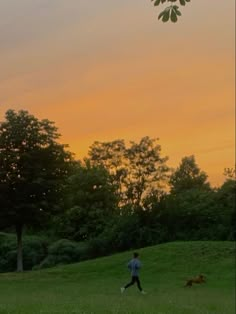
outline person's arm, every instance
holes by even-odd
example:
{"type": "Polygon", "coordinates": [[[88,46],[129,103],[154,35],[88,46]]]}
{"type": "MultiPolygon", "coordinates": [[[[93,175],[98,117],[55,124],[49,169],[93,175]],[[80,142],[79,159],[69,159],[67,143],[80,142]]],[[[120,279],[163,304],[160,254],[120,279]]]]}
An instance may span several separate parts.
{"type": "Polygon", "coordinates": [[[130,261],[127,266],[130,271],[131,269],[131,261],[130,261]]]}
{"type": "Polygon", "coordinates": [[[140,269],[141,267],[141,262],[139,261],[137,261],[136,266],[135,264],[136,269],[140,269]]]}

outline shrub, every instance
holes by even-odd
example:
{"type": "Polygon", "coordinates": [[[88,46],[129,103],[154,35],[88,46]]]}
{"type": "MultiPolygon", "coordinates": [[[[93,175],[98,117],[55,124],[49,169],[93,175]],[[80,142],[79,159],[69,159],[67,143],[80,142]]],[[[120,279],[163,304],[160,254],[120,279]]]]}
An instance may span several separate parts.
{"type": "MultiPolygon", "coordinates": [[[[25,270],[31,270],[35,264],[40,263],[44,259],[47,254],[47,241],[43,237],[35,236],[25,236],[23,243],[23,261],[25,270]]],[[[17,248],[16,237],[15,235],[1,232],[0,235],[0,272],[8,272],[16,270],[17,252],[17,248]]]]}
{"type": "Polygon", "coordinates": [[[85,259],[88,258],[87,249],[87,245],[84,243],[79,243],[65,239],[60,239],[49,246],[48,250],[48,254],[46,258],[38,265],[34,267],[34,269],[38,269],[56,266],[56,265],[60,265],[65,264],[77,262],[85,259]]]}

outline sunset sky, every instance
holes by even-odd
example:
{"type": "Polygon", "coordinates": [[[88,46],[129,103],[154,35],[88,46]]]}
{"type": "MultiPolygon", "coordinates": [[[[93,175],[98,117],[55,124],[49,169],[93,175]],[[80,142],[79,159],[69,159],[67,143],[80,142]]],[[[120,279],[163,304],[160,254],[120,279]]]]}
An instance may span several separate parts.
{"type": "Polygon", "coordinates": [[[142,136],[159,137],[163,155],[169,156],[169,166],[176,167],[184,156],[195,155],[198,164],[202,170],[206,171],[213,186],[221,184],[224,178],[222,174],[225,167],[234,167],[234,82],[234,17],[235,7],[234,0],[192,0],[182,11],[183,15],[177,24],[159,22],[157,18],[160,9],[156,8],[150,0],[24,0],[0,0],[0,120],[4,120],[4,115],[7,109],[25,109],[39,118],[47,118],[55,122],[62,136],[62,142],[70,145],[70,150],[76,154],[78,158],[83,158],[94,141],[111,141],[117,139],[133,140],[138,141],[142,136]]]}

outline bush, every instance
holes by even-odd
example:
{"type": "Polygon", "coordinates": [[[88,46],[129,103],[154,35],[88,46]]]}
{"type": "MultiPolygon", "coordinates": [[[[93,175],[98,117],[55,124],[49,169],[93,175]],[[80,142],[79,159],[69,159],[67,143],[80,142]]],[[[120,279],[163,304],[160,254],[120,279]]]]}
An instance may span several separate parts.
{"type": "Polygon", "coordinates": [[[79,243],[65,239],[60,239],[49,246],[48,250],[48,254],[46,258],[38,265],[34,267],[34,269],[38,269],[56,266],[56,265],[60,265],[77,262],[85,259],[88,258],[87,250],[87,245],[84,243],[79,243]]]}
{"type": "Polygon", "coordinates": [[[15,270],[16,268],[17,251],[15,250],[11,250],[5,254],[3,258],[1,256],[0,261],[0,272],[10,272],[15,270]]]}
{"type": "MultiPolygon", "coordinates": [[[[23,241],[23,260],[24,270],[38,269],[42,268],[51,267],[62,264],[66,264],[81,261],[92,257],[95,255],[89,253],[88,244],[79,242],[79,243],[65,239],[61,239],[49,245],[49,242],[42,236],[24,236],[23,241]]],[[[16,236],[13,234],[11,234],[0,232],[0,272],[11,272],[16,270],[17,256],[17,245],[16,236]]]]}
{"type": "MultiPolygon", "coordinates": [[[[23,262],[25,270],[31,270],[35,264],[39,263],[44,259],[47,254],[47,246],[48,246],[47,242],[43,237],[35,236],[24,236],[23,243],[23,262]]],[[[9,234],[1,232],[0,235],[0,272],[8,272],[16,270],[17,254],[17,245],[16,236],[13,234],[9,234]]]]}
{"type": "Polygon", "coordinates": [[[101,236],[92,239],[87,242],[87,254],[88,258],[94,258],[111,254],[115,250],[112,250],[112,247],[111,240],[103,235],[99,235],[101,236]]]}
{"type": "Polygon", "coordinates": [[[24,268],[25,270],[32,269],[34,265],[38,264],[47,256],[48,246],[48,241],[43,238],[36,236],[28,236],[24,238],[23,247],[23,254],[24,268]]]}

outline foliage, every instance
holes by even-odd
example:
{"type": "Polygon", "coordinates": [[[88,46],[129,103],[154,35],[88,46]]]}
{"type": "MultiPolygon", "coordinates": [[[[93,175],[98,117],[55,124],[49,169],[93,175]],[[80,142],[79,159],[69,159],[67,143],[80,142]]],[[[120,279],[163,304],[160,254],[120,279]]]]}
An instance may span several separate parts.
{"type": "Polygon", "coordinates": [[[6,121],[0,124],[0,229],[17,230],[17,244],[13,235],[0,234],[0,271],[12,271],[15,267],[15,262],[17,257],[17,269],[22,270],[22,254],[24,253],[25,269],[51,267],[56,265],[75,262],[130,249],[135,249],[154,244],[178,240],[235,240],[235,195],[236,191],[234,169],[225,169],[226,180],[220,188],[212,189],[207,181],[207,174],[198,167],[194,156],[184,157],[170,177],[168,190],[167,182],[170,170],[166,164],[168,157],[161,157],[161,147],[156,138],[143,137],[138,143],[130,142],[127,148],[123,139],[110,142],[95,142],[90,148],[89,157],[82,162],[73,161],[71,153],[67,152],[65,146],[57,142],[59,135],[53,123],[47,120],[40,121],[25,111],[16,112],[9,110],[6,114],[6,121]],[[41,233],[53,236],[55,242],[50,244],[41,237],[26,237],[22,246],[21,236],[25,226],[32,232],[41,228],[41,233]]]}
{"type": "Polygon", "coordinates": [[[150,193],[153,190],[157,191],[161,190],[165,187],[164,183],[167,181],[169,169],[166,164],[168,157],[161,157],[161,147],[158,143],[158,138],[152,139],[147,136],[141,139],[139,143],[130,142],[131,146],[126,150],[126,157],[129,162],[129,175],[126,179],[127,195],[127,199],[132,201],[130,202],[136,206],[141,206],[143,197],[150,193]]]}
{"type": "Polygon", "coordinates": [[[102,166],[109,171],[110,177],[111,175],[112,184],[117,190],[117,196],[122,198],[123,194],[124,184],[124,180],[127,176],[127,161],[125,158],[125,154],[126,148],[124,140],[117,139],[111,142],[100,142],[96,141],[90,146],[88,154],[89,156],[88,161],[93,165],[98,165],[102,166]]]}
{"type": "Polygon", "coordinates": [[[0,223],[2,228],[12,226],[16,227],[18,246],[18,259],[17,270],[23,271],[22,258],[22,234],[24,226],[36,226],[42,223],[46,219],[60,210],[59,203],[61,198],[65,180],[69,173],[72,159],[70,153],[65,150],[65,146],[57,142],[59,135],[56,128],[53,123],[47,120],[39,120],[27,112],[22,110],[17,113],[12,110],[7,110],[5,117],[5,121],[0,123],[0,201],[1,205],[0,214],[0,223]]]}
{"type": "Polygon", "coordinates": [[[104,166],[109,172],[113,179],[113,183],[118,189],[118,194],[121,206],[128,205],[132,205],[133,207],[142,205],[143,198],[153,189],[158,190],[163,189],[168,176],[169,169],[166,164],[168,157],[161,157],[161,147],[158,143],[158,138],[152,139],[147,136],[141,139],[139,143],[131,142],[129,147],[126,147],[123,140],[118,140],[111,142],[96,142],[90,147],[89,154],[89,159],[92,164],[104,166]]]}
{"type": "Polygon", "coordinates": [[[114,214],[117,208],[117,198],[115,194],[115,189],[111,181],[110,175],[104,167],[100,166],[92,166],[88,161],[83,165],[79,164],[73,174],[68,180],[65,205],[67,209],[63,215],[56,220],[57,228],[57,233],[60,236],[79,241],[88,239],[96,236],[103,231],[109,220],[114,214]]]}
{"type": "Polygon", "coordinates": [[[46,258],[38,265],[33,268],[35,269],[39,269],[51,267],[58,265],[66,264],[80,261],[81,260],[85,259],[87,252],[87,248],[85,244],[83,243],[79,243],[65,239],[60,239],[49,246],[48,250],[48,254],[46,258]]]}
{"type": "Polygon", "coordinates": [[[236,183],[235,179],[227,179],[220,188],[219,188],[217,192],[216,199],[219,209],[222,214],[222,227],[223,225],[226,232],[225,238],[231,240],[236,239],[236,196],[236,183]]]}
{"type": "MultiPolygon", "coordinates": [[[[38,264],[46,257],[47,253],[48,241],[44,237],[34,236],[25,236],[23,247],[24,259],[24,266],[26,270],[31,270],[33,266],[38,264]]],[[[0,272],[11,272],[15,270],[16,266],[17,248],[16,239],[15,235],[1,232],[0,235],[0,272]]]]}
{"type": "Polygon", "coordinates": [[[96,256],[109,255],[114,252],[125,251],[125,250],[134,249],[168,241],[167,227],[161,224],[159,220],[158,212],[145,210],[141,207],[135,209],[135,210],[126,207],[122,211],[121,215],[116,216],[110,223],[103,232],[89,242],[89,247],[93,257],[96,256]]]}
{"type": "Polygon", "coordinates": [[[181,162],[179,166],[174,172],[171,176],[170,179],[171,193],[176,194],[192,189],[208,190],[210,189],[210,185],[206,182],[207,180],[207,175],[205,172],[201,171],[197,164],[196,163],[194,155],[182,158],[181,162]]]}
{"type": "Polygon", "coordinates": [[[181,16],[181,13],[179,9],[179,6],[172,4],[175,3],[179,3],[180,6],[185,6],[187,2],[188,3],[191,1],[189,0],[152,0],[150,1],[154,1],[154,6],[159,6],[160,4],[169,3],[169,2],[172,3],[171,5],[167,7],[159,14],[158,19],[160,19],[163,21],[161,22],[166,22],[170,21],[174,23],[178,21],[178,17],[181,16]]]}
{"type": "MultiPolygon", "coordinates": [[[[33,265],[35,269],[55,266],[61,264],[69,263],[111,254],[117,252],[131,249],[135,249],[154,244],[179,240],[233,240],[235,236],[235,184],[232,180],[228,180],[218,189],[202,189],[194,188],[180,192],[177,194],[167,194],[165,193],[148,195],[143,201],[143,206],[134,208],[128,205],[121,209],[121,213],[117,212],[106,220],[103,228],[96,235],[93,232],[86,241],[80,242],[70,241],[66,239],[61,239],[51,244],[50,247],[44,245],[44,257],[43,261],[40,249],[35,249],[37,245],[28,246],[24,251],[26,261],[29,262],[29,270],[33,265]],[[39,265],[34,259],[35,253],[41,261],[39,265]]],[[[0,245],[0,251],[2,271],[12,270],[15,264],[16,248],[15,237],[11,236],[8,241],[9,245],[0,245]]],[[[78,229],[72,224],[76,221],[76,216],[71,216],[71,221],[66,221],[65,216],[61,218],[64,224],[57,224],[61,233],[72,239],[76,237],[76,233],[79,229],[79,221],[78,224],[78,229]]],[[[92,216],[88,216],[86,223],[92,227],[90,220],[92,216]]],[[[93,221],[96,225],[97,218],[93,221]]]]}
{"type": "Polygon", "coordinates": [[[164,213],[169,232],[172,236],[172,239],[180,239],[199,240],[197,239],[206,240],[216,240],[221,237],[216,233],[216,227],[219,223],[220,218],[217,211],[217,205],[215,201],[215,196],[214,191],[203,191],[196,189],[192,189],[182,193],[180,193],[177,195],[170,195],[167,200],[168,203],[166,213],[164,213]]]}

